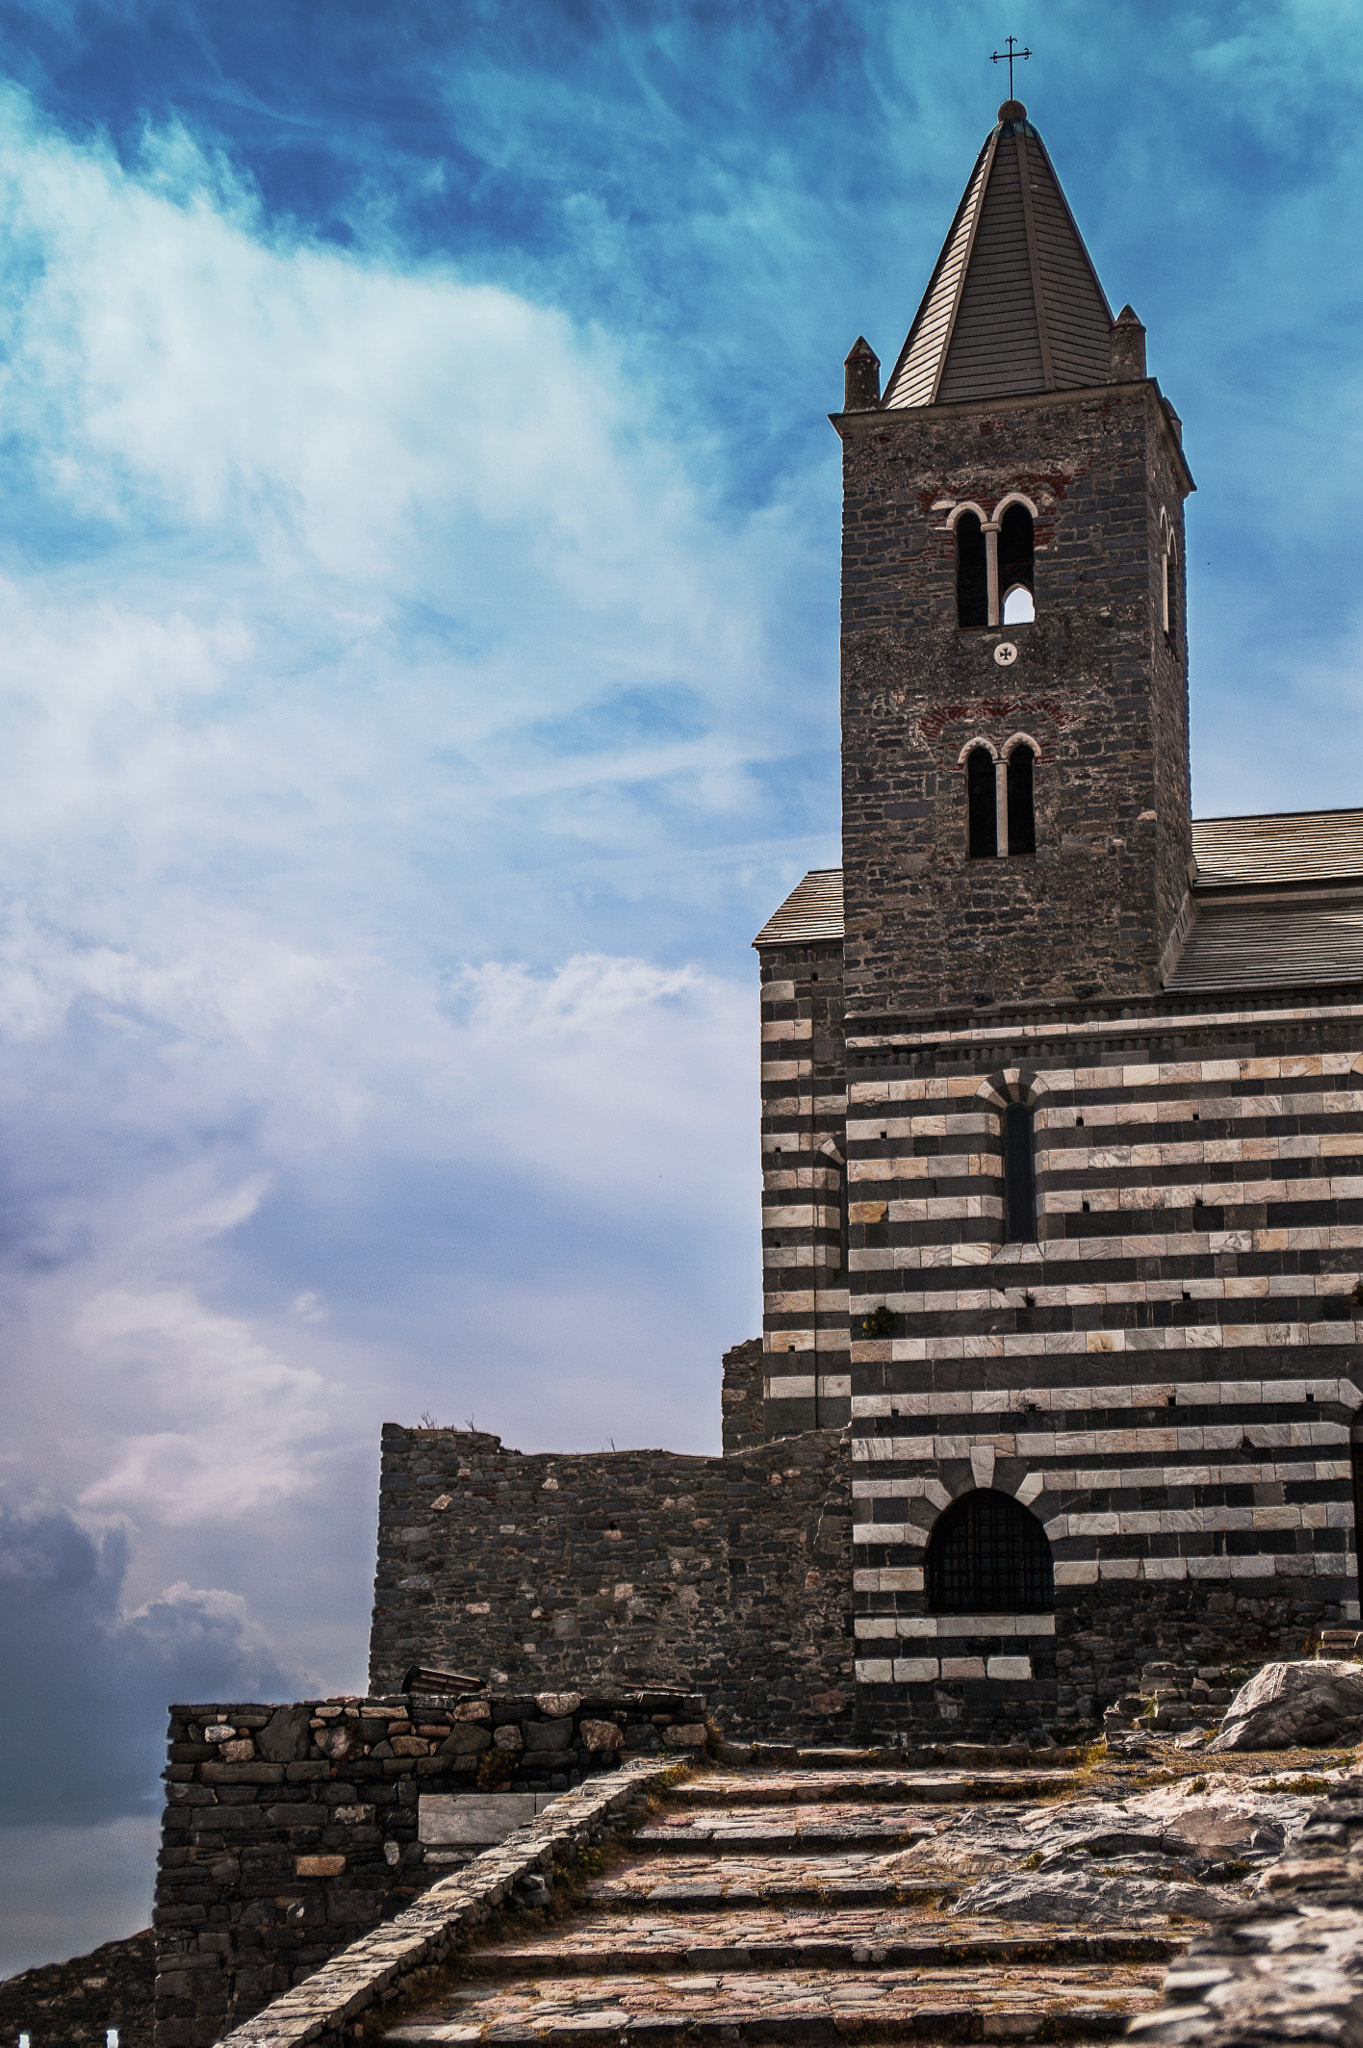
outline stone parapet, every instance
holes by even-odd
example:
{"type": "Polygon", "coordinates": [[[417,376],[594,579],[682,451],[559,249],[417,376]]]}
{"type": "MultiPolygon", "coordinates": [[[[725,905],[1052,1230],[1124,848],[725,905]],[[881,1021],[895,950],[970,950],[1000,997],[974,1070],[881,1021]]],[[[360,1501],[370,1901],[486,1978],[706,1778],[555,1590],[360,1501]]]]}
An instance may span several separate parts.
{"type": "Polygon", "coordinates": [[[515,1886],[570,1860],[605,1825],[624,1818],[675,1772],[675,1763],[638,1761],[555,1801],[542,1817],[520,1829],[498,1849],[484,1853],[464,1871],[441,1880],[390,1924],[361,1938],[259,2014],[225,2035],[222,2048],[305,2048],[305,2043],[338,2048],[362,2017],[418,1988],[423,1978],[448,1960],[459,1942],[511,1896],[515,1886]]]}
{"type": "Polygon", "coordinates": [[[402,1913],[415,1897],[588,1777],[618,1768],[626,1744],[657,1753],[676,1745],[688,1755],[704,1740],[704,1701],[692,1694],[617,1689],[608,1696],[569,1691],[531,1696],[405,1695],[288,1704],[200,1704],[172,1707],[156,1911],[156,2048],[201,2048],[313,1972],[363,1932],[402,1913]]]}

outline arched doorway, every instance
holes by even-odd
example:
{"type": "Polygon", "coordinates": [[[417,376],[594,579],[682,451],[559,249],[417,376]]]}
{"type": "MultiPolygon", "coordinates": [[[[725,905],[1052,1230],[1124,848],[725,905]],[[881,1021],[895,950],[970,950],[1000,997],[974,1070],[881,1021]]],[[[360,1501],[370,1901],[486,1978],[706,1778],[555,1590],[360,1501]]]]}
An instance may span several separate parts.
{"type": "Polygon", "coordinates": [[[1050,1544],[1038,1519],[1010,1495],[993,1489],[979,1489],[962,1496],[941,1513],[929,1538],[925,1561],[926,1602],[931,1613],[1033,1613],[1054,1609],[1054,1579],[1050,1544]]]}

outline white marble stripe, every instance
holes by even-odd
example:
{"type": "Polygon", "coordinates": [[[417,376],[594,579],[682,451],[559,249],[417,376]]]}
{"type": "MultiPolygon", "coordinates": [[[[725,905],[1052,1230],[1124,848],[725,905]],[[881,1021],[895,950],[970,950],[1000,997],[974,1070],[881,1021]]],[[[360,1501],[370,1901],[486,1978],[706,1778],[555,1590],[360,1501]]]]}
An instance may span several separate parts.
{"type": "MultiPolygon", "coordinates": [[[[1051,1332],[1000,1332],[978,1335],[957,1334],[880,1340],[880,1348],[854,1336],[852,1357],[868,1364],[883,1358],[896,1362],[936,1361],[999,1358],[1037,1358],[1078,1355],[1165,1354],[1222,1350],[1354,1347],[1360,1343],[1359,1324],[1352,1318],[1347,1321],[1302,1322],[1289,1320],[1246,1323],[1189,1323],[1154,1329],[1051,1332]]],[[[853,1309],[854,1317],[875,1305],[870,1299],[853,1309]]]]}
{"type": "MultiPolygon", "coordinates": [[[[1086,1148],[1109,1149],[1124,1125],[1144,1128],[1166,1122],[1188,1127],[1196,1118],[1224,1122],[1287,1116],[1335,1122],[1363,1116],[1363,1085],[1314,1092],[1293,1088],[1281,1094],[1220,1094],[1190,1099],[1185,1091],[1134,1090],[1110,1101],[1076,1099],[1069,1092],[1073,1078],[1048,1074],[1044,1080],[1058,1083],[1035,1103],[1035,1122],[1038,1133],[1084,1131],[1073,1147],[1081,1158],[1086,1148]]],[[[887,1148],[922,1138],[961,1139],[984,1136],[998,1145],[998,1108],[977,1089],[951,1104],[909,1108],[900,1114],[891,1105],[857,1115],[854,1105],[846,1121],[847,1137],[855,1144],[884,1142],[887,1148]]],[[[1245,1139],[1198,1136],[1165,1143],[1199,1145],[1208,1159],[1295,1156],[1292,1152],[1255,1150],[1286,1145],[1310,1146],[1327,1137],[1340,1138],[1339,1132],[1258,1135],[1245,1139]]],[[[1112,1091],[1124,1087],[1118,1075],[1105,1084],[1112,1091]]],[[[915,1155],[931,1165],[933,1155],[915,1155]]]]}
{"type": "MultiPolygon", "coordinates": [[[[1043,1411],[1158,1407],[1172,1397],[1197,1400],[1198,1404],[1259,1405],[1267,1402],[1293,1404],[1336,1402],[1351,1409],[1363,1406],[1363,1392],[1348,1378],[1314,1377],[1276,1380],[1210,1380],[1191,1382],[1152,1382],[1133,1385],[1086,1384],[1054,1387],[949,1389],[855,1396],[853,1414],[861,1417],[934,1416],[950,1414],[1016,1414],[1043,1411]]],[[[853,1457],[860,1455],[855,1445],[875,1439],[855,1439],[853,1457]]]]}
{"type": "Polygon", "coordinates": [[[996,1614],[983,1613],[957,1615],[859,1616],[854,1623],[856,1637],[863,1640],[884,1639],[891,1636],[927,1638],[984,1635],[1013,1636],[1050,1636],[1055,1634],[1054,1614],[996,1614]]]}
{"type": "MultiPolygon", "coordinates": [[[[1352,1553],[1272,1553],[1255,1555],[1150,1559],[1059,1560],[1054,1568],[1056,1586],[1095,1584],[1102,1580],[1163,1579],[1299,1578],[1306,1577],[1341,1578],[1356,1583],[1358,1562],[1352,1553]]],[[[1357,1602],[1349,1615],[1345,1619],[1357,1619],[1357,1602]]]]}
{"type": "Polygon", "coordinates": [[[993,1307],[1022,1307],[1024,1292],[1030,1293],[1035,1308],[1145,1305],[1152,1303],[1282,1299],[1286,1301],[1338,1299],[1349,1292],[1361,1276],[1358,1268],[1343,1269],[1323,1275],[1238,1275],[1150,1280],[1139,1279],[1048,1284],[1038,1278],[1025,1282],[1000,1265],[996,1278],[976,1274],[972,1286],[962,1286],[959,1274],[936,1290],[876,1290],[875,1299],[899,1314],[975,1312],[993,1307]]]}
{"type": "Polygon", "coordinates": [[[1187,1485],[1242,1485],[1315,1482],[1320,1483],[1347,1482],[1352,1476],[1348,1460],[1314,1460],[1306,1458],[1296,1462],[1232,1463],[1124,1468],[1110,1467],[1052,1469],[1038,1475],[1045,1491],[1154,1488],[1168,1489],[1187,1485]]]}
{"type": "Polygon", "coordinates": [[[804,1375],[774,1376],[764,1381],[764,1399],[775,1400],[821,1397],[836,1398],[848,1398],[852,1389],[849,1375],[825,1374],[816,1375],[804,1375]]]}
{"type": "Polygon", "coordinates": [[[1115,1536],[1242,1531],[1280,1531],[1328,1528],[1353,1529],[1352,1502],[1333,1502],[1226,1507],[1063,1513],[1054,1516],[1043,1525],[1051,1540],[1077,1536],[1115,1536]]]}
{"type": "Polygon", "coordinates": [[[924,1547],[927,1543],[929,1531],[911,1522],[853,1523],[852,1536],[853,1544],[924,1547]]]}
{"type": "MultiPolygon", "coordinates": [[[[934,1463],[968,1458],[973,1451],[987,1444],[997,1456],[1042,1459],[1061,1457],[1144,1456],[1177,1453],[1240,1452],[1246,1439],[1254,1450],[1292,1450],[1349,1444],[1350,1432],[1345,1425],[1323,1420],[1291,1422],[1255,1422],[1125,1430],[1079,1429],[1053,1432],[1033,1431],[992,1434],[853,1439],[854,1462],[934,1463]],[[875,1447],[883,1443],[895,1445],[893,1452],[884,1452],[875,1447]]],[[[1109,1471],[1105,1483],[1116,1483],[1109,1471]]],[[[858,1411],[853,1396],[853,1416],[858,1411]]]]}
{"type": "Polygon", "coordinates": [[[963,1266],[991,1267],[991,1283],[999,1288],[1027,1288],[1047,1261],[1070,1264],[1099,1259],[1105,1263],[1163,1258],[1191,1258],[1220,1253],[1357,1251],[1363,1248],[1363,1225],[1250,1226],[1210,1231],[1152,1232],[1137,1235],[1057,1237],[1015,1244],[981,1240],[922,1246],[912,1245],[854,1249],[849,1253],[848,1270],[864,1272],[923,1271],[963,1266]]]}
{"type": "MultiPolygon", "coordinates": [[[[1103,1467],[1081,1470],[1048,1471],[1036,1474],[1042,1491],[1111,1492],[1115,1490],[1158,1489],[1163,1491],[1182,1486],[1242,1485],[1347,1481],[1351,1467],[1345,1460],[1317,1461],[1307,1458],[1298,1463],[1282,1463],[1121,1468],[1103,1467]]],[[[853,1499],[920,1498],[934,1482],[915,1475],[888,1479],[853,1480],[853,1499]]]]}

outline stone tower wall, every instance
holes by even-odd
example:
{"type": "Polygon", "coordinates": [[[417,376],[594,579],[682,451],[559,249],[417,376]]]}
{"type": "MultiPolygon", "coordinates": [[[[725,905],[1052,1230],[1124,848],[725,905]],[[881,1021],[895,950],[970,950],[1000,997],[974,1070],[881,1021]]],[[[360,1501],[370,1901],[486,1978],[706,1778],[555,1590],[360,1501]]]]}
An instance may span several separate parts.
{"type": "Polygon", "coordinates": [[[842,695],[846,1001],[850,1012],[1154,991],[1163,950],[1186,899],[1189,847],[1186,675],[1180,605],[1171,635],[1162,626],[1163,535],[1171,533],[1182,566],[1182,495],[1188,484],[1174,427],[1153,382],[1031,399],[842,415],[844,490],[842,695]],[[1036,505],[1036,623],[983,630],[958,626],[952,508],[969,502],[989,514],[1013,491],[1036,505]],[[1035,858],[967,860],[964,744],[980,736],[999,749],[1018,732],[1037,744],[1035,858]],[[1007,668],[994,659],[1003,642],[1019,650],[1007,668]]]}

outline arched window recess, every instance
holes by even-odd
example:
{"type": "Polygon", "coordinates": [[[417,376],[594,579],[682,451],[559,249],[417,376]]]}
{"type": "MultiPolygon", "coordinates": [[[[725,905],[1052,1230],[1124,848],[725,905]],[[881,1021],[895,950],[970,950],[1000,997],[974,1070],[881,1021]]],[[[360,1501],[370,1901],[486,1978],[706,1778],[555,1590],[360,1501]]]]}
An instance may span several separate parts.
{"type": "Polygon", "coordinates": [[[937,1614],[1040,1613],[1054,1609],[1054,1575],[1050,1545],[1040,1521],[1010,1495],[994,1489],[977,1489],[956,1500],[941,1513],[930,1535],[925,1554],[925,1587],[929,1612],[937,1614]]]}
{"type": "Polygon", "coordinates": [[[1038,1237],[1036,1196],[1034,1112],[1029,1104],[1014,1100],[1002,1112],[1004,1204],[1004,1242],[1036,1242],[1038,1237]]]}
{"type": "Polygon", "coordinates": [[[967,854],[970,859],[995,858],[999,852],[998,757],[992,745],[983,739],[967,743],[960,757],[965,766],[967,809],[967,854]]]}
{"type": "Polygon", "coordinates": [[[1035,558],[1034,526],[1035,508],[1019,496],[1003,503],[997,514],[997,588],[1001,595],[999,622],[1008,624],[1029,622],[1034,618],[1035,558]]]}
{"type": "Polygon", "coordinates": [[[963,628],[985,627],[990,623],[988,557],[982,511],[972,506],[960,506],[953,512],[951,522],[955,534],[958,625],[963,628]]]}
{"type": "Polygon", "coordinates": [[[1010,857],[1030,857],[1036,853],[1034,770],[1038,749],[1029,735],[1019,733],[1012,736],[1003,748],[1006,765],[1005,846],[1010,857]]]}
{"type": "Polygon", "coordinates": [[[1006,742],[1002,758],[990,741],[980,736],[967,742],[957,759],[966,771],[967,819],[967,855],[971,859],[1035,855],[1036,847],[1034,768],[1039,749],[1029,734],[1017,733],[1006,742]]]}
{"type": "Polygon", "coordinates": [[[1177,637],[1177,616],[1179,587],[1177,541],[1167,514],[1161,511],[1160,523],[1162,548],[1161,571],[1161,603],[1163,631],[1172,643],[1177,637]]]}

